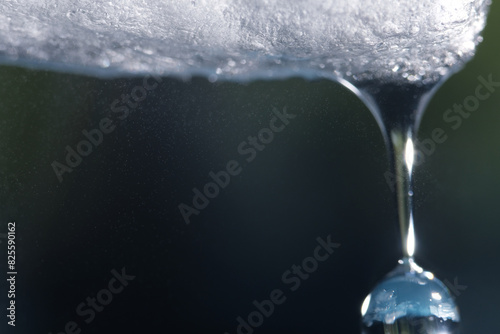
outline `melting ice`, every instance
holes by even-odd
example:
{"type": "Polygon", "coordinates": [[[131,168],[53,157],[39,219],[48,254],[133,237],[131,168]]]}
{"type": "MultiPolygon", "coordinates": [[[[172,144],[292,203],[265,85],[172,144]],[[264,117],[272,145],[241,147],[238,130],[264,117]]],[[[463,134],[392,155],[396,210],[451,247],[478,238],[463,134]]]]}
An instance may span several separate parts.
{"type": "Polygon", "coordinates": [[[199,75],[234,80],[249,80],[259,78],[298,76],[309,78],[325,77],[334,79],[340,77],[357,80],[380,78],[391,80],[432,81],[453,67],[457,68],[472,56],[476,45],[480,40],[479,33],[485,25],[485,16],[489,0],[306,0],[302,1],[268,0],[245,1],[241,0],[124,0],[120,1],[86,0],[77,2],[66,0],[3,0],[0,4],[0,63],[76,72],[99,76],[138,75],[146,72],[164,75],[183,76],[199,75]]]}

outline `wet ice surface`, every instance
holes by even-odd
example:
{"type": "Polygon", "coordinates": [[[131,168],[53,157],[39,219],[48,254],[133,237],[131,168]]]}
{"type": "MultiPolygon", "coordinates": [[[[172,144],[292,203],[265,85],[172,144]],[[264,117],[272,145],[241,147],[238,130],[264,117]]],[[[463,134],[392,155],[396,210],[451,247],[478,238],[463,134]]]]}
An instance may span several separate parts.
{"type": "Polygon", "coordinates": [[[186,0],[166,1],[162,0],[120,1],[87,0],[76,2],[65,0],[3,0],[0,4],[0,62],[76,72],[99,76],[111,76],[150,73],[178,76],[204,75],[214,79],[249,80],[259,78],[298,76],[358,79],[388,78],[395,80],[434,80],[454,65],[458,66],[471,57],[479,40],[478,35],[485,23],[487,0],[376,0],[372,1],[354,0],[310,0],[302,1],[268,0],[186,0]]]}

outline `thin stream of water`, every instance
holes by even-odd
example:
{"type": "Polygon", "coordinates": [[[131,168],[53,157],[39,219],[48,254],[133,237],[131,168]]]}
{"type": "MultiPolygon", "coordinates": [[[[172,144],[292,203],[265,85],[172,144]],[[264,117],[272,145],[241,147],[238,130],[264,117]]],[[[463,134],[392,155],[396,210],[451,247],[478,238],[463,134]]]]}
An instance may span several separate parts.
{"type": "Polygon", "coordinates": [[[357,93],[370,109],[377,120],[384,136],[388,152],[397,208],[397,213],[401,236],[402,258],[397,266],[366,298],[362,309],[364,334],[394,333],[399,334],[428,333],[426,334],[454,333],[458,325],[459,317],[458,310],[447,288],[432,273],[425,271],[416,264],[413,259],[416,241],[414,229],[413,208],[413,177],[415,153],[414,144],[419,123],[424,110],[432,96],[439,86],[439,81],[432,84],[413,84],[401,85],[373,82],[368,82],[358,86],[357,93]]]}
{"type": "Polygon", "coordinates": [[[0,4],[0,64],[11,64],[80,73],[97,77],[150,74],[187,77],[202,75],[213,81],[220,79],[240,81],[298,76],[311,79],[326,78],[338,81],[353,91],[363,100],[377,120],[385,139],[390,163],[390,178],[393,182],[402,246],[402,257],[399,264],[366,298],[362,311],[365,333],[431,334],[452,333],[459,319],[458,310],[446,287],[431,273],[425,271],[414,262],[415,242],[413,211],[413,176],[416,132],[424,109],[444,78],[460,68],[474,55],[475,47],[482,39],[479,35],[485,24],[489,0],[421,0],[379,0],[368,2],[360,0],[324,1],[311,0],[293,3],[275,0],[253,2],[220,0],[214,1],[182,1],[168,2],[157,0],[135,1],[129,0],[119,4],[104,0],[89,2],[87,8],[80,8],[70,1],[28,0],[0,4]],[[415,325],[415,319],[424,321],[422,325],[415,325]]]}
{"type": "Polygon", "coordinates": [[[358,85],[360,96],[377,120],[384,136],[388,152],[390,171],[387,177],[396,196],[398,219],[401,237],[403,257],[412,257],[415,249],[415,242],[413,224],[413,171],[415,154],[414,144],[419,123],[424,110],[430,99],[439,86],[438,82],[426,85],[420,84],[380,84],[376,82],[370,82],[358,85]]]}

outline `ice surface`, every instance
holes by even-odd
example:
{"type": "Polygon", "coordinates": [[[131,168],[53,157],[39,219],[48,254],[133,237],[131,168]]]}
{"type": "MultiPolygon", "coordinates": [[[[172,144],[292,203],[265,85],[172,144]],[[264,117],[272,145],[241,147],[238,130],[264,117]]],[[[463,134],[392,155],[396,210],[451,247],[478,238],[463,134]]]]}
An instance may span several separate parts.
{"type": "Polygon", "coordinates": [[[0,62],[83,73],[96,76],[137,75],[145,72],[178,76],[205,75],[212,79],[249,80],[259,78],[296,76],[309,77],[343,77],[349,79],[385,78],[392,80],[433,80],[453,66],[458,67],[473,55],[475,46],[480,40],[479,34],[484,26],[488,0],[306,0],[302,1],[272,0],[110,0],[85,0],[76,2],[67,0],[1,0],[0,5],[0,62]]]}

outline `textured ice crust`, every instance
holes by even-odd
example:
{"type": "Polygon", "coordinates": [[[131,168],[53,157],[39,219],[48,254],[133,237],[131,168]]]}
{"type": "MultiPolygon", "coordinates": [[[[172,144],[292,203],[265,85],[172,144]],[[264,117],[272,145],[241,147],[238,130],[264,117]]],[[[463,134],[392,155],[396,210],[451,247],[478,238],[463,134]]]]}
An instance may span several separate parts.
{"type": "Polygon", "coordinates": [[[453,66],[457,68],[472,56],[485,22],[489,0],[306,0],[302,1],[274,0],[86,0],[76,2],[68,0],[2,0],[0,4],[0,62],[5,63],[83,73],[98,76],[139,75],[147,72],[156,74],[179,76],[204,75],[214,80],[218,78],[243,81],[261,78],[299,76],[310,78],[325,77],[329,78],[344,77],[350,81],[378,78],[391,80],[432,81],[444,74],[453,66]]]}

